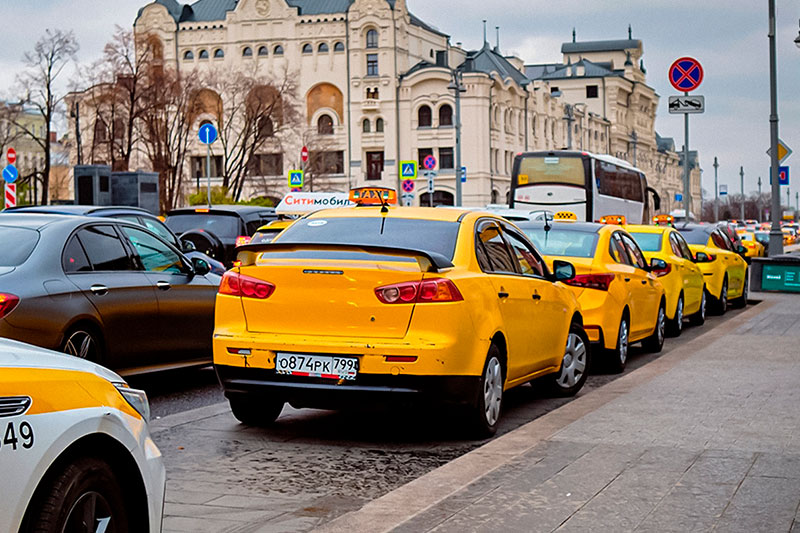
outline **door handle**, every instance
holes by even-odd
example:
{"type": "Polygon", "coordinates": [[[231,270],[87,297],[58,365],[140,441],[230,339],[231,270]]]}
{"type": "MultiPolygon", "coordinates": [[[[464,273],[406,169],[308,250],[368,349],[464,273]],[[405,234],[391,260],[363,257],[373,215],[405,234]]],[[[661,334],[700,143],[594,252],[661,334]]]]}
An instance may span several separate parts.
{"type": "Polygon", "coordinates": [[[509,297],[509,293],[501,291],[502,292],[498,292],[498,297],[504,299],[509,297]]]}
{"type": "Polygon", "coordinates": [[[640,282],[644,285],[646,285],[647,284],[647,280],[643,280],[640,282]]]}
{"type": "Polygon", "coordinates": [[[623,279],[627,282],[630,282],[631,280],[631,278],[627,278],[627,277],[623,279]]]}
{"type": "Polygon", "coordinates": [[[108,289],[106,286],[97,284],[91,286],[90,289],[92,293],[98,296],[102,296],[108,293],[108,289]]]}
{"type": "Polygon", "coordinates": [[[537,301],[541,300],[541,295],[537,294],[539,293],[534,293],[532,296],[533,300],[537,301]]]}
{"type": "Polygon", "coordinates": [[[166,281],[157,281],[156,285],[160,290],[165,291],[169,290],[171,287],[170,283],[166,281]]]}

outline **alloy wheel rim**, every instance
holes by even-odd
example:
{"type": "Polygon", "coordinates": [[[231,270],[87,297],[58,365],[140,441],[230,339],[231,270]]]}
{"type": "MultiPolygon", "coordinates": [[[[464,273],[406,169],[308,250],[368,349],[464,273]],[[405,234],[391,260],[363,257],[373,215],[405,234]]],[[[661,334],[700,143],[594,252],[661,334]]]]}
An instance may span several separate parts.
{"type": "Polygon", "coordinates": [[[704,290],[701,297],[701,310],[700,308],[701,315],[700,315],[702,319],[705,319],[706,315],[706,306],[707,302],[706,295],[706,291],[704,290]]]}
{"type": "Polygon", "coordinates": [[[556,381],[561,387],[566,389],[574,387],[580,380],[584,374],[586,369],[586,348],[584,343],[580,336],[574,333],[569,333],[560,373],[556,381]]]}
{"type": "Polygon", "coordinates": [[[678,308],[676,312],[677,324],[677,328],[679,332],[682,329],[683,315],[684,306],[683,304],[683,300],[681,297],[678,302],[678,308]]]}
{"type": "Polygon", "coordinates": [[[113,515],[109,503],[100,493],[93,491],[87,491],[78,498],[70,509],[63,527],[61,533],[81,532],[90,533],[113,533],[116,529],[112,521],[113,515]]]}
{"type": "Polygon", "coordinates": [[[720,299],[723,305],[727,305],[727,298],[728,294],[727,283],[726,281],[723,285],[721,297],[720,299]]]}
{"type": "Polygon", "coordinates": [[[618,337],[619,351],[619,357],[620,363],[625,364],[627,359],[628,347],[628,328],[627,323],[624,319],[620,324],[619,339],[618,337]]]}
{"type": "Polygon", "coordinates": [[[491,426],[495,425],[499,417],[502,398],[502,368],[497,358],[492,357],[487,366],[484,378],[484,405],[486,422],[491,426]]]}
{"type": "Polygon", "coordinates": [[[94,352],[94,341],[90,334],[84,331],[76,331],[68,338],[65,344],[64,351],[67,354],[84,359],[90,359],[94,352]]]}
{"type": "Polygon", "coordinates": [[[665,311],[663,305],[659,310],[658,318],[657,331],[658,339],[659,343],[663,343],[665,335],[665,311]]]}

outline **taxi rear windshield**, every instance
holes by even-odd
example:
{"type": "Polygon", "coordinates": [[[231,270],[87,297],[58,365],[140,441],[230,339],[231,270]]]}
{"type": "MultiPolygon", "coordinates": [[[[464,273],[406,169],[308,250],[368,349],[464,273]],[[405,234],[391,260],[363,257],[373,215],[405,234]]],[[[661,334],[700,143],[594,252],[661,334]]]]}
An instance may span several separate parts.
{"type": "Polygon", "coordinates": [[[393,247],[420,250],[437,253],[449,259],[453,258],[460,223],[456,222],[393,218],[388,216],[384,218],[374,217],[332,218],[328,219],[316,218],[299,221],[291,226],[275,241],[282,244],[301,243],[322,243],[393,247]]]}
{"type": "Polygon", "coordinates": [[[598,239],[598,233],[561,229],[552,227],[548,232],[543,228],[524,228],[524,232],[533,242],[542,255],[587,258],[594,257],[598,239]]]}
{"type": "Polygon", "coordinates": [[[696,228],[684,228],[679,230],[680,232],[689,244],[698,245],[707,245],[710,235],[704,229],[696,228]]]}
{"type": "Polygon", "coordinates": [[[38,231],[27,228],[0,226],[0,250],[4,250],[0,255],[0,267],[15,267],[20,265],[25,262],[32,252],[39,240],[39,235],[38,231]]]}
{"type": "Polygon", "coordinates": [[[631,232],[632,235],[642,251],[649,252],[658,252],[661,248],[661,244],[662,234],[658,233],[645,233],[631,232]]]}

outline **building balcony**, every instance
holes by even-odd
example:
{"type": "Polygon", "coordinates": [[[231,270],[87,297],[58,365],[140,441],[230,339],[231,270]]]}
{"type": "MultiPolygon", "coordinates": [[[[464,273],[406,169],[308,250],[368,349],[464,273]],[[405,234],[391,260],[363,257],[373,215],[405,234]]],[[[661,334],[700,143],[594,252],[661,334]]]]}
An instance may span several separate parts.
{"type": "Polygon", "coordinates": [[[361,106],[363,111],[375,111],[379,110],[380,106],[380,100],[376,99],[364,99],[361,106]]]}

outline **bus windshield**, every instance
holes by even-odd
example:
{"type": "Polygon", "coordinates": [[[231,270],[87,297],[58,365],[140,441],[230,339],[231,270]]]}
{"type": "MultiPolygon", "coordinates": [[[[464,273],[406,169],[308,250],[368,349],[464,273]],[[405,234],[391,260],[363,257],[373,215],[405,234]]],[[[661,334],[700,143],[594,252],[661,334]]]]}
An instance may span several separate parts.
{"type": "Polygon", "coordinates": [[[521,157],[518,173],[518,178],[517,182],[519,186],[550,183],[572,185],[582,187],[586,187],[585,169],[583,159],[579,157],[533,156],[521,157]]]}

